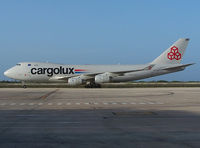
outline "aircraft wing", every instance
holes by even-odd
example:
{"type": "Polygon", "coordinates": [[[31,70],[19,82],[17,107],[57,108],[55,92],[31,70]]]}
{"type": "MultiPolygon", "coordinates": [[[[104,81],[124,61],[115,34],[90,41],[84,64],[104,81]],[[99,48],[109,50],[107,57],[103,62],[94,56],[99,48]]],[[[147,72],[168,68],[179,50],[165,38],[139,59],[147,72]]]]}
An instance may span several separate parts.
{"type": "Polygon", "coordinates": [[[111,72],[111,73],[116,74],[121,76],[125,74],[126,73],[135,72],[147,70],[151,70],[153,67],[154,66],[156,65],[154,64],[152,64],[144,68],[132,70],[124,71],[115,72],[111,72]]]}
{"type": "MultiPolygon", "coordinates": [[[[74,76],[56,76],[52,77],[48,80],[66,80],[66,82],[69,78],[76,77],[74,76]]],[[[76,74],[76,76],[77,76],[77,75],[76,74]]]]}
{"type": "Polygon", "coordinates": [[[189,64],[185,64],[176,66],[172,66],[162,69],[163,70],[180,70],[178,69],[182,70],[186,68],[187,66],[194,65],[196,63],[191,63],[189,64]]]}
{"type": "MultiPolygon", "coordinates": [[[[147,70],[151,70],[154,65],[155,64],[152,64],[144,68],[132,70],[123,71],[119,71],[109,72],[113,74],[114,74],[118,76],[121,76],[125,74],[126,73],[135,72],[147,70]]],[[[76,77],[79,75],[74,75],[72,76],[55,76],[49,79],[52,80],[66,80],[66,82],[69,78],[76,77]]],[[[84,78],[87,80],[94,79],[94,78],[96,75],[106,73],[104,72],[100,73],[96,73],[88,74],[81,74],[86,77],[84,78]]]]}

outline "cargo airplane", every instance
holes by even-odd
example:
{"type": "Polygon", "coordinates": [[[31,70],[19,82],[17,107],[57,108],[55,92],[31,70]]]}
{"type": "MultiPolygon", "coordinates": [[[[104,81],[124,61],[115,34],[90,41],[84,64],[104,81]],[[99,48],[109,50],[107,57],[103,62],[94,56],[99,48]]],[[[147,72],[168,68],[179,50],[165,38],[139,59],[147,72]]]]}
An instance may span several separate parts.
{"type": "Polygon", "coordinates": [[[188,64],[180,64],[181,61],[186,48],[188,44],[189,40],[188,38],[182,38],[178,40],[171,46],[161,54],[161,55],[151,62],[143,65],[68,65],[48,63],[34,62],[22,62],[4,72],[4,75],[8,77],[13,79],[22,81],[23,87],[26,87],[25,82],[65,82],[71,85],[84,85],[89,88],[96,87],[101,87],[100,83],[119,82],[123,82],[137,80],[165,74],[181,71],[185,69],[188,66],[192,65],[194,63],[188,64]]]}

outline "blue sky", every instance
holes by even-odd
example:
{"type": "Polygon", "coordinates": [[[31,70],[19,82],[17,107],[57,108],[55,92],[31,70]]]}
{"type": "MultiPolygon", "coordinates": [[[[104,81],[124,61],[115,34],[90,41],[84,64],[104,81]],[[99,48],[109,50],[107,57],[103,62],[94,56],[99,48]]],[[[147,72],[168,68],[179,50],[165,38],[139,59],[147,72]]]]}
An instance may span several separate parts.
{"type": "Polygon", "coordinates": [[[168,0],[166,1],[156,0],[68,0],[2,0],[0,3],[0,48],[1,52],[0,57],[0,80],[9,80],[2,74],[5,70],[13,66],[17,63],[23,61],[29,61],[50,62],[68,64],[141,64],[150,62],[159,55],[175,41],[179,38],[188,37],[191,39],[182,63],[189,63],[196,62],[194,66],[188,67],[185,71],[153,78],[146,80],[180,80],[189,81],[196,80],[200,81],[199,73],[200,73],[199,57],[200,53],[200,8],[200,1],[194,0],[168,0]]]}

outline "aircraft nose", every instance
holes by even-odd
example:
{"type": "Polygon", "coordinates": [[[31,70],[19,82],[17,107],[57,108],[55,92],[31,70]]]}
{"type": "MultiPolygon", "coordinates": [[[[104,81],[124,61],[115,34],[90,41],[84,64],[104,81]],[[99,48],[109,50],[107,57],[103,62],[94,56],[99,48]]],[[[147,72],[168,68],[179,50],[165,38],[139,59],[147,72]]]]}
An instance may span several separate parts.
{"type": "Polygon", "coordinates": [[[6,70],[4,73],[5,76],[10,77],[10,70],[6,70]]]}
{"type": "Polygon", "coordinates": [[[6,76],[8,75],[8,71],[7,69],[4,73],[5,77],[6,76]]]}

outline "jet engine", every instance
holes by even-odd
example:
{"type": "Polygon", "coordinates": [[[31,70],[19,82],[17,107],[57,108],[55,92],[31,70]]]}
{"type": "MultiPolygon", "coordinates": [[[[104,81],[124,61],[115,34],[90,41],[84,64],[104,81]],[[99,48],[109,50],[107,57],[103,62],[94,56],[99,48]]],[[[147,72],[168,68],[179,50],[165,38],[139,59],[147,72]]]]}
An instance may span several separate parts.
{"type": "Polygon", "coordinates": [[[83,84],[83,79],[79,76],[77,77],[73,77],[68,79],[68,84],[71,85],[79,85],[83,84]]]}
{"type": "Polygon", "coordinates": [[[114,75],[112,73],[106,72],[107,73],[100,74],[95,76],[95,83],[103,83],[112,82],[112,79],[114,75]]]}

